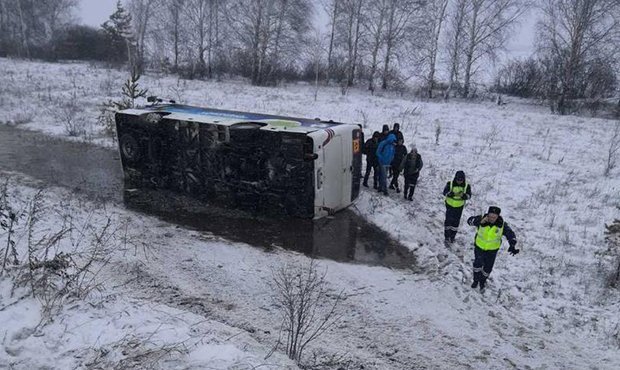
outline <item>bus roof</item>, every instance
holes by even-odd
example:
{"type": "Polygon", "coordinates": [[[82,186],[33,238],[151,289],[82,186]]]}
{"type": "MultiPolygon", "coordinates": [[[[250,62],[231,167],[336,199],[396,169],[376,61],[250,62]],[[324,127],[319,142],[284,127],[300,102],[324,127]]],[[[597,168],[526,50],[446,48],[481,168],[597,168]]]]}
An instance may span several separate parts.
{"type": "Polygon", "coordinates": [[[190,121],[202,123],[220,124],[229,126],[237,123],[246,122],[255,122],[264,123],[265,125],[262,129],[280,131],[286,131],[303,132],[307,133],[340,125],[348,125],[342,123],[317,119],[299,118],[258,113],[234,111],[206,108],[177,104],[155,104],[155,105],[138,108],[129,109],[121,111],[122,114],[137,115],[160,112],[167,113],[166,119],[190,121]]]}

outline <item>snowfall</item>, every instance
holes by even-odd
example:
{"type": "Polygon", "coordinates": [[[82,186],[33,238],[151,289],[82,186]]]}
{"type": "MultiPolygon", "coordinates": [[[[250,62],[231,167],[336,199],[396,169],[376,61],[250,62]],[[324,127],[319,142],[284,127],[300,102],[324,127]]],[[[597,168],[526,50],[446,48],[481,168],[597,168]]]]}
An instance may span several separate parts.
{"type": "MultiPolygon", "coordinates": [[[[393,192],[387,198],[366,187],[350,209],[387,232],[415,254],[417,265],[402,269],[317,259],[332,297],[342,291],[345,298],[338,305],[339,321],[310,345],[303,363],[314,368],[373,369],[620,369],[620,291],[608,287],[611,265],[606,257],[605,224],[618,218],[620,205],[620,170],[604,175],[611,133],[618,122],[594,118],[552,115],[546,106],[510,98],[500,107],[490,98],[473,101],[424,101],[395,93],[372,94],[362,89],[351,89],[343,96],[339,87],[320,87],[316,99],[313,85],[289,84],[275,88],[254,87],[241,80],[193,81],[148,72],[139,82],[152,94],[199,106],[323,119],[362,124],[367,136],[385,124],[402,123],[406,146],[416,145],[425,163],[412,203],[393,192]],[[515,230],[521,254],[510,256],[504,242],[485,294],[470,288],[474,230],[464,222],[467,217],[484,212],[489,205],[501,206],[504,219],[515,230]],[[465,209],[456,243],[447,249],[443,243],[443,187],[457,170],[465,170],[474,196],[465,209]]],[[[273,350],[280,336],[282,319],[274,297],[273,274],[283,266],[309,266],[310,257],[282,249],[266,250],[181,226],[127,208],[121,203],[98,201],[72,189],[52,186],[21,172],[0,170],[0,182],[7,185],[7,204],[17,211],[38,205],[38,217],[29,224],[26,211],[12,233],[21,266],[8,265],[0,279],[0,368],[23,369],[126,368],[197,369],[297,369],[280,346],[273,350]],[[100,248],[87,281],[82,281],[82,293],[58,298],[33,293],[29,284],[21,282],[28,260],[28,239],[50,238],[70,222],[71,227],[47,254],[67,253],[79,258],[100,248]]],[[[116,142],[98,122],[102,102],[119,99],[126,72],[83,63],[49,63],[0,59],[0,124],[114,150],[116,142]],[[71,137],[61,111],[73,100],[81,133],[71,137]]],[[[9,235],[0,228],[0,249],[4,254],[9,235]]]]}

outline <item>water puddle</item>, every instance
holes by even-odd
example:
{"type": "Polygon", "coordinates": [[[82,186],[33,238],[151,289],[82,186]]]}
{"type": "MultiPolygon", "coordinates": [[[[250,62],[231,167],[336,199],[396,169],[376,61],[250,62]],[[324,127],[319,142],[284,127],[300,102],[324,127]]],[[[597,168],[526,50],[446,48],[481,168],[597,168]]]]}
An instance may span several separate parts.
{"type": "Polygon", "coordinates": [[[341,261],[408,269],[414,269],[416,264],[413,254],[404,246],[375,225],[369,223],[351,211],[345,210],[332,217],[314,221],[298,219],[281,219],[249,217],[243,212],[219,208],[166,192],[123,189],[123,178],[118,152],[83,143],[77,143],[51,138],[42,134],[0,125],[0,170],[20,172],[43,181],[49,185],[66,187],[85,194],[94,199],[124,204],[131,209],[153,215],[165,221],[181,225],[188,228],[210,233],[232,241],[245,243],[266,249],[281,248],[297,251],[307,255],[341,261]]]}

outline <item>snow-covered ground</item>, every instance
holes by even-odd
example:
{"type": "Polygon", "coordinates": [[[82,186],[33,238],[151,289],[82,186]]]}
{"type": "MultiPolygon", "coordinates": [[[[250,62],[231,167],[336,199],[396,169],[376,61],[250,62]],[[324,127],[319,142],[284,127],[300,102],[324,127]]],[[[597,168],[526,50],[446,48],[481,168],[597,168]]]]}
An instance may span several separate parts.
{"type": "MultiPolygon", "coordinates": [[[[365,190],[354,207],[363,217],[380,226],[416,253],[421,273],[320,260],[320,268],[326,269],[329,288],[336,292],[344,289],[349,296],[341,305],[343,320],[316,342],[312,349],[321,351],[323,361],[331,355],[340,356],[343,368],[520,368],[620,368],[620,293],[606,287],[608,273],[599,253],[606,249],[603,224],[618,217],[620,202],[620,177],[617,169],[603,177],[609,141],[615,122],[591,118],[553,116],[545,108],[513,100],[501,108],[491,102],[422,102],[389,94],[372,96],[364,91],[352,90],[344,97],[338,88],[321,88],[315,102],[312,86],[294,85],[277,88],[252,87],[242,82],[186,81],[148,74],[140,81],[152,94],[172,98],[183,103],[229,109],[321,118],[365,124],[367,135],[384,124],[401,123],[407,146],[414,141],[425,162],[413,202],[405,202],[398,193],[386,198],[365,190]],[[443,246],[443,186],[459,169],[465,170],[474,195],[464,213],[464,218],[482,212],[491,204],[501,206],[504,218],[515,230],[522,252],[514,257],[500,251],[485,295],[470,289],[473,230],[463,224],[455,245],[448,249],[443,246]]],[[[307,257],[286,251],[266,252],[207,234],[185,230],[112,204],[102,207],[76,195],[69,208],[76,218],[92,214],[93,225],[101,225],[109,216],[148,248],[136,251],[125,246],[110,252],[111,262],[98,277],[107,288],[83,301],[68,301],[53,320],[40,324],[42,303],[32,298],[20,299],[19,290],[12,294],[8,278],[0,278],[0,318],[4,350],[0,352],[0,366],[66,368],[94,363],[104,367],[133,359],[156,362],[162,368],[249,368],[264,365],[280,368],[295,366],[281,351],[264,359],[277,340],[280,319],[272,297],[271,273],[286,263],[307,264],[307,257]]],[[[114,142],[97,123],[100,103],[118,97],[125,73],[81,64],[51,64],[0,59],[0,120],[69,139],[62,117],[67,117],[66,101],[76,99],[78,108],[69,115],[85,123],[85,132],[73,140],[87,140],[113,148],[114,142]]],[[[52,228],[59,223],[64,198],[71,196],[66,189],[47,189],[45,224],[52,228]]],[[[14,173],[11,177],[11,200],[23,204],[35,191],[31,179],[14,173]]]]}

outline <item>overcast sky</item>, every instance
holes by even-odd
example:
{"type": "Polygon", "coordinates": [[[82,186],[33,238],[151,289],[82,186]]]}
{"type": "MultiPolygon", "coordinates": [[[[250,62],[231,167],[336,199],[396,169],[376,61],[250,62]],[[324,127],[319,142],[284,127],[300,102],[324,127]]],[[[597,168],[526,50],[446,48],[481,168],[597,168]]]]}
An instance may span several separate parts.
{"type": "Polygon", "coordinates": [[[117,2],[116,0],[81,0],[79,7],[78,14],[81,20],[81,23],[92,26],[97,27],[107,20],[114,10],[117,2]]]}
{"type": "MultiPolygon", "coordinates": [[[[527,57],[532,53],[534,48],[535,24],[537,19],[534,10],[521,19],[521,25],[514,30],[514,35],[506,47],[508,51],[509,56],[522,57],[527,57]]],[[[97,27],[107,20],[110,14],[114,11],[117,0],[81,0],[78,14],[81,20],[81,23],[97,27]]]]}

